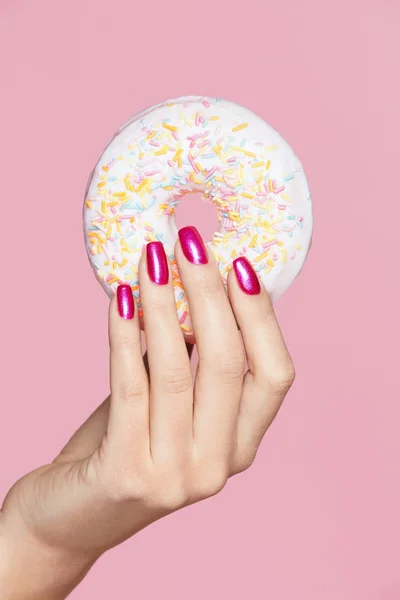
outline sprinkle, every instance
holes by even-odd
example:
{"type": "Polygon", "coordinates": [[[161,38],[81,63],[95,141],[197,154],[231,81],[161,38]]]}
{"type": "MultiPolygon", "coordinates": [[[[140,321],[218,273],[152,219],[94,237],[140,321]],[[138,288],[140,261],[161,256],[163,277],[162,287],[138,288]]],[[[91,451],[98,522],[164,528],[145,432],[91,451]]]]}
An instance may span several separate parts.
{"type": "Polygon", "coordinates": [[[255,168],[262,167],[264,164],[264,162],[262,161],[254,163],[250,166],[253,168],[255,168]]]}
{"type": "Polygon", "coordinates": [[[182,149],[181,148],[177,150],[172,160],[175,162],[177,162],[182,153],[182,149]]]}
{"type": "Polygon", "coordinates": [[[145,179],[142,180],[142,181],[139,185],[136,190],[136,193],[139,193],[142,189],[148,185],[149,181],[146,177],[145,179]]]}
{"type": "Polygon", "coordinates": [[[87,208],[92,209],[92,202],[88,199],[85,201],[87,208]]]}
{"type": "Polygon", "coordinates": [[[169,146],[165,145],[159,150],[153,153],[156,155],[161,155],[166,154],[169,149],[169,146]]]}
{"type": "Polygon", "coordinates": [[[254,248],[257,242],[258,236],[258,234],[257,234],[255,235],[254,235],[249,244],[250,249],[251,248],[254,248]]]}
{"type": "Polygon", "coordinates": [[[268,256],[269,252],[269,250],[267,250],[267,251],[263,253],[255,258],[255,262],[258,262],[262,260],[268,256]]]}
{"type": "Polygon", "coordinates": [[[191,165],[193,169],[196,174],[199,173],[199,169],[193,158],[189,152],[188,154],[188,158],[191,165]]]}
{"type": "Polygon", "coordinates": [[[242,123],[242,124],[235,126],[237,127],[232,128],[232,132],[236,132],[241,130],[247,127],[248,127],[248,123],[242,123]]]}
{"type": "Polygon", "coordinates": [[[177,132],[178,130],[178,128],[176,126],[170,125],[167,123],[163,122],[162,127],[172,132],[177,132]]]}
{"type": "Polygon", "coordinates": [[[276,188],[273,190],[274,194],[278,194],[279,193],[285,189],[285,186],[281,186],[280,188],[276,188]]]}
{"type": "Polygon", "coordinates": [[[221,150],[220,146],[213,146],[212,148],[216,154],[220,157],[221,157],[221,150]]]}
{"type": "Polygon", "coordinates": [[[256,157],[256,154],[252,152],[246,150],[240,147],[231,145],[231,149],[240,152],[242,152],[248,156],[254,158],[256,157]]]}

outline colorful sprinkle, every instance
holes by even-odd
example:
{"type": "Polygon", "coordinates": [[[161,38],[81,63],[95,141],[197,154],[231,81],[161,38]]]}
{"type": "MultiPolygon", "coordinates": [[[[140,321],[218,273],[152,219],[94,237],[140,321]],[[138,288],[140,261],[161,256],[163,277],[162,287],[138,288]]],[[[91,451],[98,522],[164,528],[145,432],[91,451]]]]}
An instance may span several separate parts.
{"type": "Polygon", "coordinates": [[[248,127],[248,123],[243,123],[239,125],[236,125],[238,126],[232,128],[232,132],[236,132],[241,130],[247,127],[248,127]]]}

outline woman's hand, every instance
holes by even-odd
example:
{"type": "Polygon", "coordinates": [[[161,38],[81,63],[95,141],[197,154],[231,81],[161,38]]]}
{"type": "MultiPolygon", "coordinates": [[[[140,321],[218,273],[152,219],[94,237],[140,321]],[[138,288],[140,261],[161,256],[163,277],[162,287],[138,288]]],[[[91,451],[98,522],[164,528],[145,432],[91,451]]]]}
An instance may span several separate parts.
{"type": "Polygon", "coordinates": [[[177,317],[170,268],[160,242],[150,244],[140,263],[140,285],[149,369],[148,375],[142,356],[139,320],[129,286],[121,286],[110,305],[109,325],[111,360],[111,397],[85,423],[55,460],[18,481],[7,496],[0,517],[0,532],[8,544],[9,556],[14,555],[13,568],[17,574],[19,565],[27,572],[30,557],[20,558],[31,544],[42,565],[58,561],[66,568],[46,594],[28,584],[26,592],[10,592],[6,598],[62,598],[73,588],[102,553],[125,540],[152,522],[180,508],[218,493],[230,476],[248,468],[253,461],[262,438],[277,412],[294,378],[294,370],[267,294],[245,259],[238,259],[228,277],[229,301],[215,261],[210,258],[194,227],[183,229],[176,247],[176,257],[182,281],[189,300],[199,357],[196,378],[192,378],[190,359],[177,317]],[[245,358],[250,369],[244,374],[245,358]]]}

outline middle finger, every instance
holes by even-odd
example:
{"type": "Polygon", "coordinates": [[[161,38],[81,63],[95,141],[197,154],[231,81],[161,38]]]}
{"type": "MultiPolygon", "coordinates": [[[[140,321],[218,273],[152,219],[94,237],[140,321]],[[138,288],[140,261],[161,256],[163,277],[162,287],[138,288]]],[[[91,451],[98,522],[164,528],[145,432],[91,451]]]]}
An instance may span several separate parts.
{"type": "Polygon", "coordinates": [[[160,242],[153,242],[147,245],[146,256],[140,262],[140,285],[150,377],[150,441],[152,458],[166,460],[173,455],[175,459],[179,456],[184,460],[192,445],[192,425],[193,403],[192,377],[189,357],[176,312],[176,307],[169,265],[163,246],[160,242]]]}
{"type": "Polygon", "coordinates": [[[225,461],[232,451],[244,374],[244,352],[241,337],[215,261],[209,254],[197,230],[193,227],[185,227],[179,231],[180,242],[176,246],[176,257],[181,278],[187,295],[199,357],[199,361],[195,383],[194,427],[194,440],[196,445],[225,461]]]}

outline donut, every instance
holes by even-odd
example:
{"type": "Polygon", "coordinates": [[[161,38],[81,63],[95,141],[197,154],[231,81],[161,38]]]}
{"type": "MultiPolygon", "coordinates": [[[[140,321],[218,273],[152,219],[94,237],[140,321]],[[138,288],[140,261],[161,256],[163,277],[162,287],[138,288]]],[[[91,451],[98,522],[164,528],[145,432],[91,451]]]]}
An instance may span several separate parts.
{"type": "Polygon", "coordinates": [[[233,260],[242,255],[247,257],[268,291],[273,303],[287,289],[302,268],[310,246],[313,226],[311,197],[307,180],[300,161],[288,143],[267,123],[251,111],[232,102],[217,98],[186,96],[154,105],[131,118],[114,135],[91,174],[85,193],[83,217],[86,250],[95,276],[110,298],[120,283],[129,283],[140,307],[138,265],[144,245],[155,240],[161,241],[170,260],[178,316],[183,332],[188,335],[193,334],[188,303],[174,256],[174,246],[177,236],[174,212],[187,193],[201,193],[203,198],[214,205],[220,226],[207,245],[217,263],[225,285],[233,260]]]}

